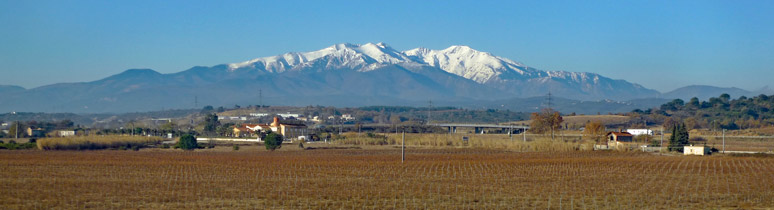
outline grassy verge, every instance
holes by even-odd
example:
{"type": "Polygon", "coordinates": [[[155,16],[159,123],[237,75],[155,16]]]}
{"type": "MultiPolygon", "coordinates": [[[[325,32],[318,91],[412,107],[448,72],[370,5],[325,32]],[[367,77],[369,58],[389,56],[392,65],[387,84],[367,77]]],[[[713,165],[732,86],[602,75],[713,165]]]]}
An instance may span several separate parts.
{"type": "Polygon", "coordinates": [[[157,137],[125,136],[84,136],[82,137],[47,138],[37,140],[37,148],[43,150],[89,150],[112,149],[129,149],[138,150],[149,145],[160,144],[164,139],[157,137]]]}
{"type": "Polygon", "coordinates": [[[17,149],[31,149],[36,147],[36,143],[16,143],[16,142],[12,140],[7,143],[0,141],[0,149],[16,150],[17,149]]]}

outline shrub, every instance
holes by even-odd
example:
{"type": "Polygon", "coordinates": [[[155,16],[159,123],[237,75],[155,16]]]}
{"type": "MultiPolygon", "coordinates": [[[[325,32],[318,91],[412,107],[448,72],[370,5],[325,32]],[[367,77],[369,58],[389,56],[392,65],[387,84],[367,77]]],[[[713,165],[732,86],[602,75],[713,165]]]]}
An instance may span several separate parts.
{"type": "Polygon", "coordinates": [[[163,149],[169,149],[170,147],[170,145],[166,144],[162,144],[161,147],[163,149]]]}
{"type": "Polygon", "coordinates": [[[194,136],[188,134],[181,136],[176,146],[184,150],[193,150],[197,148],[198,146],[196,139],[194,136]]]}
{"type": "Polygon", "coordinates": [[[264,144],[267,150],[273,151],[276,149],[282,148],[281,147],[281,143],[282,145],[283,138],[281,135],[274,133],[268,133],[264,138],[264,144]]]}
{"type": "Polygon", "coordinates": [[[136,146],[141,148],[147,145],[153,145],[161,143],[163,139],[154,137],[130,136],[83,136],[81,137],[67,137],[47,138],[39,139],[37,142],[38,149],[45,150],[87,150],[110,149],[122,149],[131,148],[136,146]]]}
{"type": "Polygon", "coordinates": [[[240,149],[239,146],[240,145],[235,145],[237,144],[233,145],[233,150],[235,151],[240,149]]]}
{"type": "Polygon", "coordinates": [[[29,143],[17,144],[13,144],[7,143],[9,144],[0,143],[0,149],[16,150],[17,149],[31,149],[37,147],[36,144],[37,143],[29,143]]]}

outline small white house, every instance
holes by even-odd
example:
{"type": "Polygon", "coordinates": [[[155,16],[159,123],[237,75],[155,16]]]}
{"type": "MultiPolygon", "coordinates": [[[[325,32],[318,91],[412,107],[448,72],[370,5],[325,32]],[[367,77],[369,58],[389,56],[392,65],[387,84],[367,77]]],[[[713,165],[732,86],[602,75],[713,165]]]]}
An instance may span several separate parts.
{"type": "Polygon", "coordinates": [[[267,113],[250,113],[249,115],[253,117],[264,117],[270,115],[267,113]]]}
{"type": "Polygon", "coordinates": [[[291,118],[299,118],[300,116],[300,114],[292,114],[288,112],[289,113],[283,114],[280,113],[276,114],[283,118],[285,119],[293,117],[291,118]]]}
{"type": "Polygon", "coordinates": [[[701,156],[710,154],[710,150],[709,147],[703,146],[696,146],[690,145],[692,146],[684,146],[683,152],[684,150],[684,155],[701,155],[701,156]]]}
{"type": "Polygon", "coordinates": [[[627,132],[635,136],[642,135],[653,135],[653,131],[649,129],[627,129],[627,132]]]}
{"type": "Polygon", "coordinates": [[[73,136],[75,135],[75,131],[71,130],[61,130],[57,132],[58,136],[62,137],[73,136]]]}

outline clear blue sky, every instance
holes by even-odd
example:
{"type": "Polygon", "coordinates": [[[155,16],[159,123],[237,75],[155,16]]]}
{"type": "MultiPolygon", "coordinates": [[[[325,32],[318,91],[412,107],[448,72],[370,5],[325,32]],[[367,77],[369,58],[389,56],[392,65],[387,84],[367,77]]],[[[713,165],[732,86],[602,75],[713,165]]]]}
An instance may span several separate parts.
{"type": "Polygon", "coordinates": [[[774,1],[761,0],[731,1],[680,0],[676,1],[326,1],[161,1],[157,0],[105,1],[74,1],[0,0],[0,84],[22,86],[28,88],[60,82],[76,82],[97,80],[132,68],[150,68],[163,73],[182,71],[194,66],[209,66],[290,52],[317,50],[338,43],[384,42],[401,51],[422,46],[433,49],[441,49],[453,45],[466,45],[545,70],[560,70],[598,73],[616,79],[624,79],[661,91],[668,91],[685,85],[698,84],[755,89],[774,83],[774,1]]]}

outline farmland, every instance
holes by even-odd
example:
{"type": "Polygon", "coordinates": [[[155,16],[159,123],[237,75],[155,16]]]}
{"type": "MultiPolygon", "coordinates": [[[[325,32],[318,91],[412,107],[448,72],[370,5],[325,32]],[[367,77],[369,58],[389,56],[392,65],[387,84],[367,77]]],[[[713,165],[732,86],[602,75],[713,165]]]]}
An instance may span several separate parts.
{"type": "Polygon", "coordinates": [[[524,209],[528,208],[553,209],[637,209],[770,208],[774,206],[774,158],[756,157],[709,156],[704,157],[667,156],[629,152],[520,152],[475,148],[437,148],[411,147],[407,150],[406,163],[400,163],[400,150],[392,146],[367,146],[344,149],[322,149],[304,150],[288,145],[271,153],[254,146],[245,146],[240,151],[212,150],[185,152],[179,150],[145,149],[138,151],[109,150],[101,151],[0,151],[0,205],[5,209],[97,208],[102,209],[345,209],[415,209],[420,208],[443,209],[524,209]]]}

